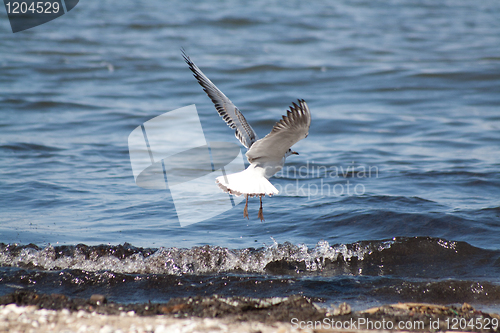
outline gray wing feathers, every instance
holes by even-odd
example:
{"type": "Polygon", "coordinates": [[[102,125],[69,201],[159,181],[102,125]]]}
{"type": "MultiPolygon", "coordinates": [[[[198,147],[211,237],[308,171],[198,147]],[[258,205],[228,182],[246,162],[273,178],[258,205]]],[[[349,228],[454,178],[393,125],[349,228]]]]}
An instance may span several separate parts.
{"type": "Polygon", "coordinates": [[[254,142],[258,140],[258,137],[243,115],[239,110],[204,74],[190,59],[188,55],[182,49],[182,54],[186,63],[187,63],[194,76],[207,94],[214,104],[216,109],[219,114],[230,128],[235,130],[235,136],[246,148],[250,148],[254,142]]]}
{"type": "Polygon", "coordinates": [[[278,133],[284,130],[291,130],[301,132],[305,132],[304,137],[297,140],[298,141],[306,137],[307,136],[311,120],[310,112],[306,102],[302,99],[298,100],[299,106],[295,103],[291,106],[286,115],[282,116],[282,119],[276,123],[272,130],[270,134],[278,133]]]}
{"type": "Polygon", "coordinates": [[[274,126],[271,132],[263,138],[255,142],[246,154],[250,164],[259,160],[263,162],[281,160],[290,147],[299,141],[307,137],[311,121],[311,115],[307,103],[303,100],[298,100],[298,105],[293,103],[286,115],[279,121],[274,126]]]}

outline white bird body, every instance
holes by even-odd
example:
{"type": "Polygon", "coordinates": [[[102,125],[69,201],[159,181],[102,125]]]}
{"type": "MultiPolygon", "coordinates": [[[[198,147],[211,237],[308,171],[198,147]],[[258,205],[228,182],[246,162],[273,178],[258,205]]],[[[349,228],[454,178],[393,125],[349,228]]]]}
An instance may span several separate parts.
{"type": "MultiPolygon", "coordinates": [[[[268,178],[280,170],[278,170],[268,177],[270,171],[264,167],[255,164],[251,164],[248,168],[243,171],[224,176],[220,176],[216,178],[216,182],[222,190],[231,194],[238,196],[243,195],[247,195],[250,197],[263,195],[267,195],[271,196],[280,193],[269,181],[268,178]]],[[[274,165],[272,169],[275,169],[274,165]]]]}
{"type": "Polygon", "coordinates": [[[250,165],[246,170],[236,173],[217,177],[216,182],[222,190],[236,196],[246,195],[246,203],[243,217],[248,217],[247,209],[248,205],[248,197],[259,196],[260,202],[259,216],[263,221],[262,204],[262,196],[278,194],[278,190],[267,180],[281,170],[287,157],[293,154],[298,154],[290,149],[295,143],[307,137],[311,121],[310,111],[305,101],[299,99],[298,104],[294,103],[280,121],[276,123],[270,133],[262,139],[258,139],[257,135],[239,110],[203,73],[190,59],[183,50],[183,57],[197,80],[214,104],[219,114],[230,128],[234,129],[236,138],[248,149],[246,155],[250,165]]]}

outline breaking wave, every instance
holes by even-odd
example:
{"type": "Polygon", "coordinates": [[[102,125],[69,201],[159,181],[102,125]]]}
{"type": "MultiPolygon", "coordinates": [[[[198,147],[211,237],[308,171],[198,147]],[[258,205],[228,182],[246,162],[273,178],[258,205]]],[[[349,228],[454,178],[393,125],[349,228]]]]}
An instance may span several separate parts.
{"type": "Polygon", "coordinates": [[[43,270],[55,270],[76,269],[90,272],[105,271],[126,274],[164,274],[171,275],[194,274],[213,274],[228,272],[236,272],[278,274],[306,274],[317,273],[335,275],[350,270],[353,274],[390,273],[410,262],[414,266],[418,263],[420,268],[442,262],[449,268],[459,265],[468,265],[467,261],[476,261],[481,256],[483,267],[499,269],[499,252],[476,248],[464,242],[454,242],[441,239],[424,237],[412,238],[394,238],[389,240],[356,242],[351,244],[341,244],[331,245],[326,241],[320,241],[312,249],[303,244],[294,245],[288,242],[280,244],[273,239],[272,245],[256,248],[232,249],[210,245],[188,248],[139,248],[126,243],[122,245],[107,245],[89,246],[81,244],[74,246],[53,246],[39,247],[35,245],[0,244],[0,265],[4,267],[14,267],[43,270]],[[491,265],[484,265],[485,260],[491,260],[491,265]]]}

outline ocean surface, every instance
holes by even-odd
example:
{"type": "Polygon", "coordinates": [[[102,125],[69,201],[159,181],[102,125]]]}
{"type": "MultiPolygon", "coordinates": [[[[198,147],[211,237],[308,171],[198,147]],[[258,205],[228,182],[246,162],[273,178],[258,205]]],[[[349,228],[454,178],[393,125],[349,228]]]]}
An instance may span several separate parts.
{"type": "MultiPolygon", "coordinates": [[[[81,1],[72,11],[49,23],[13,35],[5,10],[0,13],[0,296],[21,288],[81,298],[100,293],[117,302],[167,302],[171,297],[214,294],[268,297],[301,294],[319,299],[326,305],[347,302],[358,309],[391,302],[417,301],[449,304],[467,302],[480,309],[500,312],[500,2],[490,1],[287,1],[286,6],[279,1],[120,1],[81,1]],[[243,218],[243,202],[215,217],[181,228],[171,191],[140,188],[134,181],[128,146],[129,133],[148,120],[181,107],[196,104],[206,141],[238,143],[182,60],[181,48],[241,110],[258,135],[263,138],[297,98],[306,99],[313,116],[309,136],[293,147],[301,155],[288,157],[286,167],[270,181],[284,190],[279,196],[263,198],[265,223],[257,218],[258,198],[249,202],[249,220],[243,218]]],[[[176,136],[189,135],[179,130],[176,136]]]]}

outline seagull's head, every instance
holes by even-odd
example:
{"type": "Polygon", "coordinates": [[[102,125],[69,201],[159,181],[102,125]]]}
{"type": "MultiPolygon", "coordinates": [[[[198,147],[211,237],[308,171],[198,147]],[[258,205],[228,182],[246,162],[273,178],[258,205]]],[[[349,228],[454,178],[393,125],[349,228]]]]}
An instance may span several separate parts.
{"type": "Polygon", "coordinates": [[[299,155],[299,153],[291,150],[290,148],[286,153],[285,156],[285,158],[291,155],[299,155]]]}

